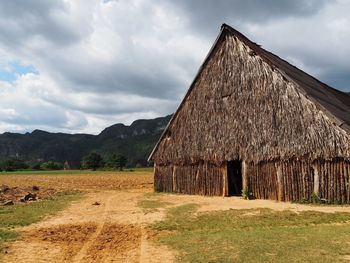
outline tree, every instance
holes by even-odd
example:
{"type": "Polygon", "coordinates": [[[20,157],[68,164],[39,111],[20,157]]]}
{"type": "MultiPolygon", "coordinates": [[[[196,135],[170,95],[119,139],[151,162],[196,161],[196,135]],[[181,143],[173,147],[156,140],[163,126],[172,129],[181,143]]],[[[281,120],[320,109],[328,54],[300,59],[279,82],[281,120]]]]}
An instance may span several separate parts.
{"type": "Polygon", "coordinates": [[[102,167],[103,165],[103,161],[102,156],[97,153],[93,152],[83,157],[83,158],[81,162],[81,166],[85,169],[91,169],[94,171],[98,168],[102,167]]]}
{"type": "Polygon", "coordinates": [[[105,166],[106,167],[114,169],[118,168],[117,167],[117,155],[115,154],[111,154],[113,155],[110,155],[106,157],[105,166]]]}
{"type": "Polygon", "coordinates": [[[0,158],[0,171],[12,171],[26,169],[28,168],[28,166],[23,160],[15,158],[7,157],[3,157],[5,158],[0,158]]]}
{"type": "Polygon", "coordinates": [[[42,163],[38,161],[30,161],[29,164],[29,169],[34,170],[40,170],[41,168],[42,163]]]}
{"type": "Polygon", "coordinates": [[[112,154],[107,158],[106,165],[107,167],[115,169],[118,169],[122,171],[125,166],[127,162],[127,158],[124,156],[120,154],[116,155],[117,154],[112,154]]]}
{"type": "Polygon", "coordinates": [[[40,165],[40,168],[44,170],[59,170],[63,169],[63,164],[58,162],[48,161],[49,162],[45,162],[40,165]]]}
{"type": "Polygon", "coordinates": [[[123,169],[123,167],[125,167],[127,162],[127,158],[123,155],[117,155],[116,160],[116,168],[119,168],[120,171],[124,170],[123,169]]]}

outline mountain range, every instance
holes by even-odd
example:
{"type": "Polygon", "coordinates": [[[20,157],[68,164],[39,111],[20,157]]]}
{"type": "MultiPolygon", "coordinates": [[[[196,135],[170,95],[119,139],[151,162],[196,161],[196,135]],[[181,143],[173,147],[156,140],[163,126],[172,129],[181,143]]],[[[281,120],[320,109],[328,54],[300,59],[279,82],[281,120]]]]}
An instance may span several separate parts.
{"type": "Polygon", "coordinates": [[[168,116],[145,120],[145,119],[135,121],[129,126],[122,124],[116,124],[104,129],[99,135],[81,134],[52,133],[40,130],[34,130],[33,132],[23,134],[6,132],[0,135],[0,156],[15,157],[28,161],[45,161],[68,162],[74,167],[78,167],[83,156],[91,152],[96,152],[107,158],[110,154],[121,154],[127,157],[129,166],[139,165],[143,166],[147,165],[147,159],[154,146],[172,116],[168,116]]]}

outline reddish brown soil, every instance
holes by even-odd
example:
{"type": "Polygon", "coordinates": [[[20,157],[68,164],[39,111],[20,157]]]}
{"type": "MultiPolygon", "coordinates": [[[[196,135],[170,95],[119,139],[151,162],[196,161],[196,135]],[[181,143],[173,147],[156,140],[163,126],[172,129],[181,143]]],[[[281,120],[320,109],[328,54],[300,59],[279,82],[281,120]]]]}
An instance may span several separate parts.
{"type": "Polygon", "coordinates": [[[52,227],[35,229],[35,231],[29,231],[24,234],[24,238],[32,242],[36,242],[41,243],[46,247],[55,246],[60,247],[62,251],[62,259],[67,261],[71,260],[76,253],[80,250],[87,241],[91,235],[95,232],[97,227],[96,224],[89,223],[91,224],[71,225],[60,225],[52,227]]]}
{"type": "Polygon", "coordinates": [[[108,223],[103,226],[98,236],[93,239],[93,236],[99,226],[91,222],[77,225],[72,224],[64,225],[60,225],[52,227],[35,229],[35,231],[28,231],[24,234],[24,238],[31,241],[33,243],[41,243],[43,247],[51,247],[55,246],[60,248],[61,254],[60,260],[68,262],[98,262],[102,259],[107,260],[106,256],[109,256],[111,260],[123,259],[127,258],[131,261],[137,262],[139,257],[138,252],[141,239],[141,228],[136,225],[130,225],[114,224],[108,223]],[[79,253],[88,243],[89,245],[85,254],[81,255],[79,253]],[[89,240],[92,239],[93,241],[90,245],[89,240]]]}
{"type": "Polygon", "coordinates": [[[46,188],[53,188],[57,190],[70,190],[68,191],[77,190],[115,190],[138,189],[152,189],[153,185],[153,179],[152,170],[150,169],[145,171],[125,172],[99,172],[83,174],[42,174],[30,175],[26,174],[10,175],[1,175],[0,179],[1,183],[13,187],[24,187],[36,185],[36,186],[46,188]]]}
{"type": "Polygon", "coordinates": [[[21,199],[29,193],[33,194],[35,195],[37,200],[46,199],[50,198],[57,193],[57,190],[56,190],[52,188],[39,187],[35,186],[22,186],[10,187],[6,185],[1,185],[0,188],[0,204],[3,203],[10,201],[16,202],[20,202],[20,198],[21,199]]]}

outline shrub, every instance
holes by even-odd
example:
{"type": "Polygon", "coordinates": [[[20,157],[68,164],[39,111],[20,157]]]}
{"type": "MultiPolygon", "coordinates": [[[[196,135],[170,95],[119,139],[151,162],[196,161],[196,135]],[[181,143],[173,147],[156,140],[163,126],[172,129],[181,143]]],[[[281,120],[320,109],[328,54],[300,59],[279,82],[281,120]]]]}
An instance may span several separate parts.
{"type": "Polygon", "coordinates": [[[41,168],[42,163],[40,162],[29,162],[29,169],[36,170],[40,170],[41,168]]]}
{"type": "Polygon", "coordinates": [[[116,163],[116,167],[119,168],[120,171],[122,171],[124,167],[125,167],[127,162],[127,158],[123,155],[118,155],[116,161],[117,161],[116,163]]]}
{"type": "Polygon", "coordinates": [[[49,162],[45,162],[40,165],[40,168],[44,170],[59,170],[63,169],[63,164],[59,162],[47,161],[49,162]]]}
{"type": "Polygon", "coordinates": [[[0,171],[12,171],[26,169],[28,168],[28,165],[23,160],[15,158],[7,157],[3,157],[5,158],[1,158],[0,163],[0,171]]]}
{"type": "Polygon", "coordinates": [[[249,186],[245,187],[246,188],[242,189],[242,197],[247,200],[255,199],[254,198],[252,191],[251,193],[250,191],[248,187],[249,186]]]}
{"type": "Polygon", "coordinates": [[[82,168],[87,169],[91,169],[95,171],[98,168],[100,168],[104,166],[103,160],[101,156],[97,153],[93,152],[83,157],[81,164],[82,168]]]}
{"type": "Polygon", "coordinates": [[[118,154],[119,155],[113,154],[107,159],[106,165],[107,167],[115,169],[118,169],[122,171],[124,167],[125,167],[127,162],[127,158],[124,155],[118,154]]]}

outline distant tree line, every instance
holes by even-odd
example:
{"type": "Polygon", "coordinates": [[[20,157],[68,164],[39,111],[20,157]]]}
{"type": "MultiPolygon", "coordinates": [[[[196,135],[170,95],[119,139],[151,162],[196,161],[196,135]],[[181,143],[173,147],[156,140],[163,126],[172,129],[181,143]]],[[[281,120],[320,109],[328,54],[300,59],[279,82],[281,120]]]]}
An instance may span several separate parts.
{"type": "Polygon", "coordinates": [[[63,169],[63,164],[60,162],[49,161],[45,162],[30,161],[26,161],[21,159],[9,157],[1,157],[0,160],[0,171],[6,171],[27,170],[58,170],[63,169]]]}
{"type": "MultiPolygon", "coordinates": [[[[70,169],[69,166],[65,163],[53,161],[26,161],[19,158],[9,157],[0,157],[0,171],[7,171],[30,170],[55,170],[70,169]]],[[[80,163],[80,169],[89,169],[93,170],[102,169],[118,170],[122,171],[127,165],[128,160],[124,155],[118,154],[113,154],[103,157],[99,154],[95,152],[91,152],[83,157],[80,163]]]]}
{"type": "Polygon", "coordinates": [[[127,158],[123,155],[117,154],[119,155],[113,154],[104,159],[102,157],[100,154],[93,152],[83,157],[83,158],[81,162],[81,167],[84,169],[88,169],[95,170],[99,168],[119,169],[121,172],[127,163],[127,158]]]}

